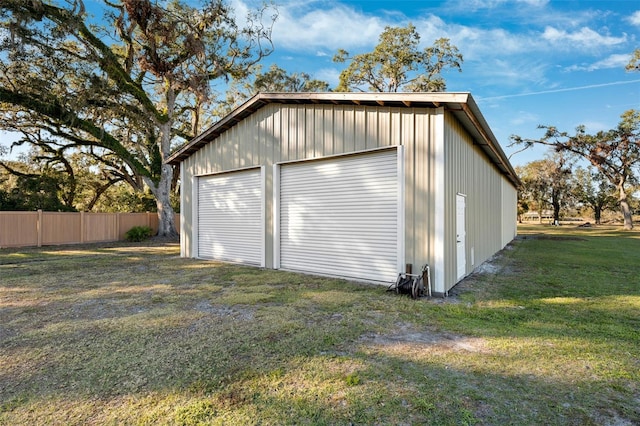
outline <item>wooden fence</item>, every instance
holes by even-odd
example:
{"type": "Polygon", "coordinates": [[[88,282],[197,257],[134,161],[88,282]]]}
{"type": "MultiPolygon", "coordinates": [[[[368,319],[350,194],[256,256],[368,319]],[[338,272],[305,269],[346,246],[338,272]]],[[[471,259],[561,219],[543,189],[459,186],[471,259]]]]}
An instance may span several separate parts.
{"type": "MultiPolygon", "coordinates": [[[[69,212],[44,212],[39,210],[29,212],[7,211],[0,211],[0,248],[7,247],[15,247],[53,245],[116,241],[125,239],[125,233],[135,226],[150,226],[155,233],[158,229],[158,218],[157,213],[101,213],[69,212]]],[[[176,215],[176,228],[179,229],[179,215],[176,215]]]]}

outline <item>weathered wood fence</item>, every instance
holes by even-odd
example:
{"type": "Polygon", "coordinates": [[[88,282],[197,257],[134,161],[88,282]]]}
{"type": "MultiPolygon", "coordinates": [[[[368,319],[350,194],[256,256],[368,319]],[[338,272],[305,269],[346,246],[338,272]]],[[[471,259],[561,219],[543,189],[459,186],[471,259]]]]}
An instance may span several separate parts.
{"type": "MultiPolygon", "coordinates": [[[[46,212],[40,210],[27,212],[9,211],[0,211],[0,248],[7,247],[16,247],[73,244],[124,240],[126,232],[135,226],[150,226],[156,233],[158,228],[158,220],[157,213],[96,213],[74,212],[46,212]]],[[[179,230],[179,216],[176,214],[176,226],[179,230]]]]}

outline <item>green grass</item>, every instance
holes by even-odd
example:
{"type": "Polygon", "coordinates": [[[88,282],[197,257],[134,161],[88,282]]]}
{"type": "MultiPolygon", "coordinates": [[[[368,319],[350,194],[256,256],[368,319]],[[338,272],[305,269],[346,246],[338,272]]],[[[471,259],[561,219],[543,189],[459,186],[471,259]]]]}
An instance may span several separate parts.
{"type": "Polygon", "coordinates": [[[158,424],[181,425],[212,424],[298,424],[321,425],[352,424],[529,425],[631,425],[640,423],[640,233],[622,231],[614,227],[575,228],[528,225],[519,230],[520,237],[491,261],[489,272],[475,273],[454,289],[450,298],[414,301],[388,293],[381,287],[235,265],[180,258],[177,245],[150,242],[52,248],[0,250],[0,424],[158,424]]]}

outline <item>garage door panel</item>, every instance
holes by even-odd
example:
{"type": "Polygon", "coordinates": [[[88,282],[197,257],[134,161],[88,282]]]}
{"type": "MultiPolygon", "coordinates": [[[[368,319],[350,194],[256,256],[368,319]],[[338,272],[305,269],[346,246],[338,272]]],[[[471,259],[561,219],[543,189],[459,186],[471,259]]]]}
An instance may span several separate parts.
{"type": "Polygon", "coordinates": [[[280,261],[283,268],[378,281],[394,281],[397,275],[398,255],[398,184],[396,151],[385,151],[360,156],[336,158],[323,161],[282,166],[280,180],[280,261]]]}
{"type": "MultiPolygon", "coordinates": [[[[303,174],[299,171],[295,171],[288,175],[297,180],[283,183],[283,187],[287,187],[289,184],[294,186],[298,183],[306,184],[309,187],[323,188],[326,182],[333,181],[338,182],[342,180],[340,176],[323,176],[320,172],[314,177],[310,177],[303,174]],[[318,177],[322,179],[318,181],[318,177]]],[[[361,189],[370,189],[376,192],[378,186],[368,182],[359,181],[360,179],[378,175],[381,171],[383,174],[390,173],[394,173],[396,168],[380,167],[374,170],[371,170],[365,173],[349,173],[354,179],[354,184],[359,184],[361,189]]],[[[385,182],[380,182],[381,185],[385,185],[385,182]]],[[[391,184],[388,181],[386,184],[391,184]]]]}
{"type": "MultiPolygon", "coordinates": [[[[363,179],[375,178],[378,174],[387,175],[390,173],[394,173],[395,169],[390,171],[381,169],[373,173],[364,174],[360,176],[352,175],[353,180],[352,185],[354,190],[353,194],[378,195],[384,195],[389,187],[396,187],[392,182],[380,182],[377,186],[371,182],[362,182],[363,179]]],[[[297,177],[294,173],[287,177],[296,180],[288,184],[283,184],[282,188],[286,190],[291,187],[296,187],[301,184],[305,184],[308,189],[322,193],[326,192],[331,188],[333,184],[340,184],[342,179],[329,178],[318,176],[314,180],[309,180],[297,177]]]]}
{"type": "Polygon", "coordinates": [[[204,177],[199,177],[198,188],[198,257],[253,264],[262,264],[262,232],[263,228],[262,217],[263,202],[262,185],[262,176],[259,169],[204,177]]]}
{"type": "MultiPolygon", "coordinates": [[[[363,260],[359,260],[356,262],[336,262],[333,258],[321,259],[317,259],[317,261],[311,262],[306,258],[301,258],[296,264],[296,268],[294,270],[319,274],[324,275],[328,274],[348,278],[356,279],[389,282],[393,282],[393,278],[384,279],[389,273],[389,269],[395,269],[395,264],[390,262],[386,263],[373,262],[369,259],[363,260]],[[320,262],[331,263],[332,268],[328,269],[320,262]]],[[[394,273],[391,277],[397,276],[394,273]]]]}
{"type": "MultiPolygon", "coordinates": [[[[339,265],[344,265],[350,268],[360,268],[364,265],[367,268],[384,265],[381,269],[385,269],[388,267],[395,269],[396,266],[395,259],[390,260],[387,258],[379,256],[379,252],[376,248],[364,249],[353,252],[353,250],[346,250],[344,251],[327,249],[323,250],[312,250],[304,254],[296,253],[292,254],[289,259],[294,260],[299,264],[304,263],[315,263],[325,264],[330,262],[333,268],[339,265]],[[379,263],[372,265],[372,258],[377,259],[379,263]]],[[[395,253],[388,253],[389,256],[393,256],[395,253]]],[[[355,276],[348,272],[347,276],[355,276]]],[[[330,272],[323,269],[325,273],[330,272]]]]}

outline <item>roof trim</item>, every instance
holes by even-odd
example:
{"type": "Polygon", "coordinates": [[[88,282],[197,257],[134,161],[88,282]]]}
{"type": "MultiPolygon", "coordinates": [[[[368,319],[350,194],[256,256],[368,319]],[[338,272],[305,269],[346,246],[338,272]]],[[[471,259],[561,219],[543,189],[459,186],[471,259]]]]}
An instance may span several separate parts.
{"type": "Polygon", "coordinates": [[[186,144],[179,148],[167,159],[167,163],[177,165],[204,146],[235,125],[264,106],[271,103],[296,104],[323,104],[346,105],[385,106],[407,108],[437,108],[441,107],[452,112],[461,122],[474,138],[474,142],[483,150],[494,165],[517,187],[520,182],[516,173],[481,113],[471,94],[467,92],[394,93],[343,93],[339,92],[321,93],[258,93],[236,109],[186,144]]]}

